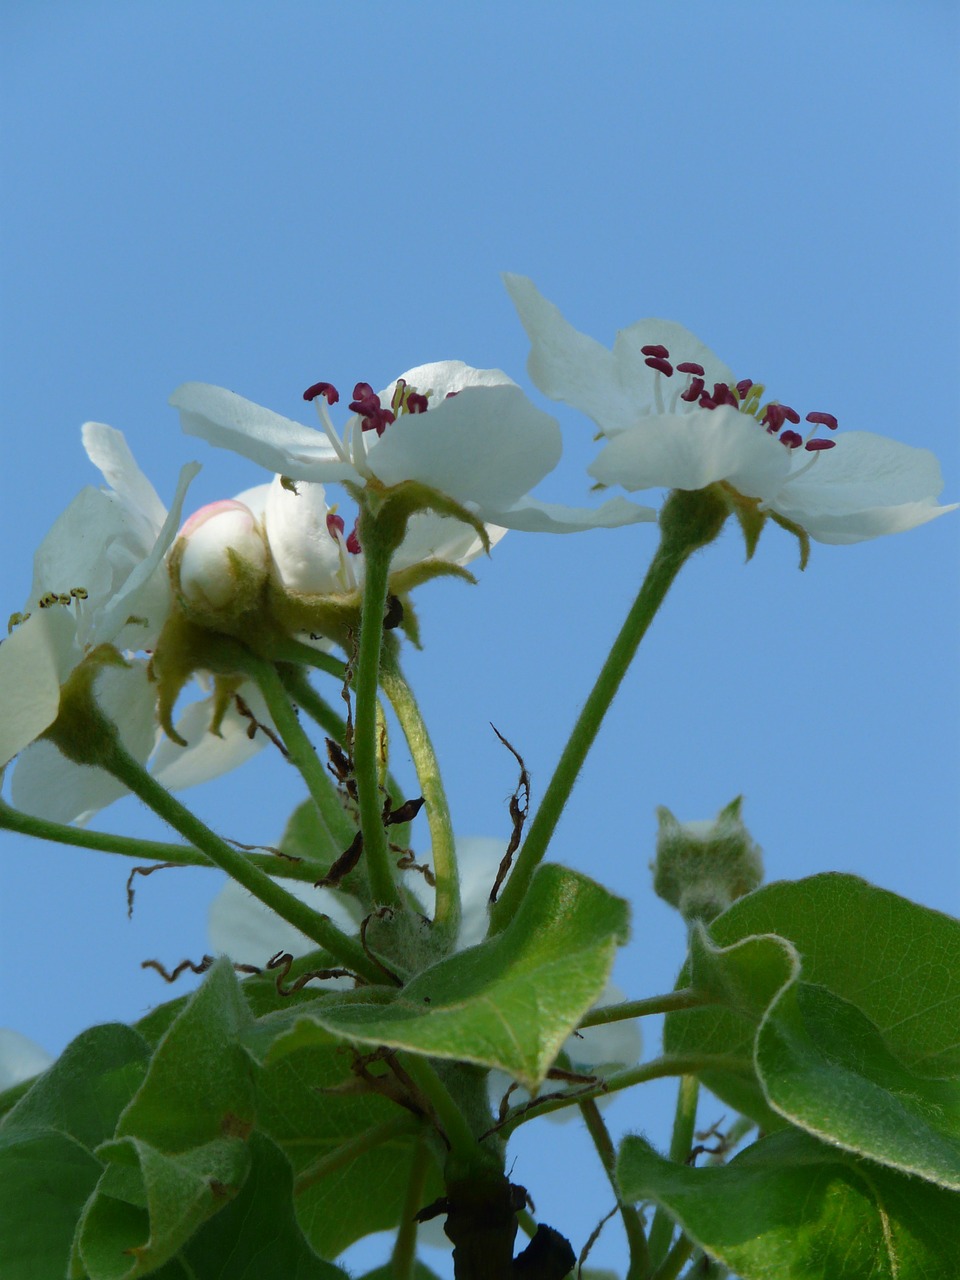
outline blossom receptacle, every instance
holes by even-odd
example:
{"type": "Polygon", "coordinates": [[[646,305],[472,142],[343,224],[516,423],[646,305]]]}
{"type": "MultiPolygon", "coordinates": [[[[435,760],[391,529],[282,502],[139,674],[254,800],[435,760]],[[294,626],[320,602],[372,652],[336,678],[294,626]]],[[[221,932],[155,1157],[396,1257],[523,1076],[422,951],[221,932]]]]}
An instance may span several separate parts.
{"type": "Polygon", "coordinates": [[[687,922],[698,919],[708,923],[738,899],[758,887],[763,879],[762,851],[749,834],[741,818],[742,797],[737,797],[713,819],[680,823],[667,808],[660,806],[657,811],[659,825],[653,869],[655,893],[679,911],[687,922]]]}

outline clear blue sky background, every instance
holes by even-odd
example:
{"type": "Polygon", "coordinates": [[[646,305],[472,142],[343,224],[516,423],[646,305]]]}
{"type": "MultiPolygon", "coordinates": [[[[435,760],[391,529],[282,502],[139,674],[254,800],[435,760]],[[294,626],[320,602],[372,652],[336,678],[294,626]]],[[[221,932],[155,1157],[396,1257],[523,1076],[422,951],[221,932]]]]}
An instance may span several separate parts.
{"type": "MultiPolygon", "coordinates": [[[[958,499],[958,11],[953,3],[484,3],[33,3],[2,7],[3,387],[0,597],[7,613],[23,605],[34,547],[80,486],[98,480],[81,451],[79,425],[90,417],[120,427],[165,500],[182,461],[202,460],[193,506],[261,481],[254,466],[182,437],[166,396],[188,377],[221,383],[304,422],[301,389],[315,379],[383,385],[407,366],[447,357],[505,369],[524,384],[527,343],[497,276],[504,269],[530,274],[576,326],[604,341],[643,315],[677,319],[779,398],[939,453],[950,499],[958,499]]],[[[772,880],[843,868],[940,909],[958,910],[958,519],[950,516],[912,533],[850,548],[818,547],[801,576],[794,541],[771,527],[750,566],[732,529],[685,571],[628,679],[560,830],[556,855],[636,901],[634,935],[616,975],[631,996],[668,989],[683,955],[682,923],[648,889],[656,804],[687,818],[709,816],[739,792],[772,880]]],[[[435,583],[419,597],[426,649],[408,661],[438,743],[460,832],[504,835],[515,766],[488,728],[491,719],[526,756],[538,793],[652,553],[656,530],[646,526],[566,538],[510,535],[479,568],[480,587],[435,583]]],[[[134,1018],[168,992],[138,961],[201,955],[214,873],[169,871],[141,884],[133,923],[126,920],[122,861],[1,839],[3,989],[0,1019],[56,1051],[91,1021],[134,1018]]],[[[579,1249],[611,1199],[577,1126],[530,1128],[518,1142],[514,1176],[579,1249]]],[[[268,757],[194,796],[201,813],[223,833],[248,842],[275,840],[298,794],[295,775],[268,757]]],[[[591,427],[562,411],[566,459],[539,496],[582,502],[591,427]]],[[[673,1096],[668,1088],[619,1100],[609,1114],[614,1130],[645,1129],[663,1143],[673,1096]]],[[[150,817],[128,801],[102,815],[104,826],[158,834],[150,817]]],[[[618,1226],[610,1223],[593,1260],[622,1263],[618,1226]]]]}

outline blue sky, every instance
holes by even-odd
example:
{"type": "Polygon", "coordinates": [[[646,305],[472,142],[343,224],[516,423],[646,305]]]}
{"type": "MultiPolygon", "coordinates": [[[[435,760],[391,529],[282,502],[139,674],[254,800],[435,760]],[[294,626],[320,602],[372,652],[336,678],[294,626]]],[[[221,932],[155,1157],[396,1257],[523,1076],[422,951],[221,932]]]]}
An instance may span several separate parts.
{"type": "MultiPolygon", "coordinates": [[[[84,3],[31,3],[2,11],[3,334],[2,598],[12,613],[28,593],[32,550],[81,485],[98,480],[80,448],[79,424],[91,418],[120,427],[165,500],[184,460],[202,461],[192,505],[229,495],[263,478],[253,465],[182,437],[166,396],[186,378],[218,382],[304,422],[301,390],[312,381],[387,383],[404,368],[443,357],[503,368],[526,387],[527,342],[498,278],[503,269],[529,274],[577,327],[603,341],[644,315],[677,319],[778,398],[938,452],[949,500],[958,498],[958,12],[949,2],[577,4],[84,3]]],[[[949,516],[912,533],[849,548],[817,546],[802,576],[792,539],[771,528],[748,566],[733,530],[686,568],[632,669],[558,834],[556,855],[635,900],[634,939],[617,966],[618,983],[634,996],[668,989],[683,955],[683,928],[648,888],[656,804],[686,818],[710,816],[739,792],[772,880],[843,868],[940,909],[958,910],[958,519],[949,516]]],[[[434,583],[419,596],[426,648],[407,661],[440,750],[460,832],[505,834],[515,766],[487,727],[490,720],[522,751],[541,792],[574,714],[633,596],[655,543],[653,526],[564,538],[511,534],[479,568],[480,586],[434,583]]],[[[7,836],[0,843],[4,1023],[57,1051],[89,1022],[134,1017],[168,992],[138,961],[202,954],[213,874],[169,871],[141,883],[133,923],[125,915],[126,864],[103,855],[43,848],[7,836]]],[[[515,1177],[530,1188],[544,1221],[561,1223],[579,1246],[609,1205],[599,1170],[586,1197],[579,1175],[591,1153],[572,1125],[518,1142],[515,1177]]],[[[200,813],[234,839],[274,841],[298,794],[292,772],[262,761],[194,796],[200,813]]],[[[594,446],[587,421],[560,409],[566,456],[537,496],[580,503],[594,446]]],[[[673,1102],[669,1088],[617,1102],[609,1121],[664,1139],[673,1102]]],[[[148,815],[128,801],[102,815],[105,827],[159,834],[148,815]]],[[[593,1258],[616,1266],[623,1250],[611,1223],[593,1258]]]]}

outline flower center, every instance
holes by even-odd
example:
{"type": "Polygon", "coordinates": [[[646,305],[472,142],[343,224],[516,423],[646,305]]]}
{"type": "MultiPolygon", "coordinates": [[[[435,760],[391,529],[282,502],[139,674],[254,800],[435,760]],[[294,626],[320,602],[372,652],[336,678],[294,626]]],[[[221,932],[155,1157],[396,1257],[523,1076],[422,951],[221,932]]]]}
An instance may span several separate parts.
{"type": "MultiPolygon", "coordinates": [[[[80,602],[87,600],[88,596],[87,590],[82,587],[73,587],[67,592],[60,593],[54,592],[47,592],[38,600],[38,608],[43,609],[59,606],[66,607],[75,603],[80,610],[80,602]]],[[[31,617],[31,612],[13,612],[8,621],[8,634],[31,617]]]]}
{"type": "Polygon", "coordinates": [[[426,413],[431,392],[421,393],[400,378],[397,382],[389,408],[385,408],[369,383],[359,382],[354,385],[353,396],[348,407],[357,417],[348,422],[342,440],[335,430],[326,408],[339,402],[340,396],[333,384],[321,381],[311,385],[303,394],[304,400],[314,403],[324,431],[341,461],[356,467],[362,474],[366,474],[366,449],[363,439],[363,432],[374,431],[378,438],[400,415],[426,413]]]}
{"type": "Polygon", "coordinates": [[[647,366],[655,370],[655,397],[659,413],[681,412],[680,403],[711,411],[722,406],[730,406],[754,418],[769,434],[777,437],[782,445],[790,449],[803,448],[813,454],[834,448],[836,442],[815,435],[819,427],[837,430],[837,419],[831,414],[817,411],[806,414],[806,421],[813,426],[805,437],[792,428],[801,422],[799,413],[791,407],[774,401],[762,403],[765,387],[746,378],[732,385],[716,382],[711,391],[706,388],[704,367],[694,362],[671,363],[668,349],[660,344],[650,344],[641,348],[647,366]],[[662,379],[671,378],[676,374],[686,375],[677,384],[667,407],[663,392],[662,379]]]}

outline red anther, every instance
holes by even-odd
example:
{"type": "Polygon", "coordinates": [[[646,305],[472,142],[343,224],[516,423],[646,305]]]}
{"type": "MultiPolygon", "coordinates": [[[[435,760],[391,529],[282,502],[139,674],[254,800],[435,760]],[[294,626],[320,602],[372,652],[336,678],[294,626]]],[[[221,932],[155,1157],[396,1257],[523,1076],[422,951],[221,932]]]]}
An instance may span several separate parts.
{"type": "Polygon", "coordinates": [[[695,402],[700,396],[704,388],[704,380],[700,377],[694,377],[691,381],[690,386],[681,394],[680,399],[686,402],[691,403],[695,402]]]}
{"type": "Polygon", "coordinates": [[[735,407],[739,407],[739,402],[735,394],[727,384],[723,383],[717,382],[714,387],[712,394],[712,398],[717,405],[729,405],[735,407]]]}
{"type": "Polygon", "coordinates": [[[780,407],[786,420],[794,424],[799,424],[800,420],[800,416],[795,410],[790,407],[782,404],[780,407]]]}
{"type": "Polygon", "coordinates": [[[353,400],[359,400],[374,397],[379,403],[379,398],[373,390],[370,384],[363,382],[358,382],[355,386],[353,392],[353,400]]]}
{"type": "Polygon", "coordinates": [[[646,356],[662,359],[666,359],[669,355],[668,349],[664,346],[660,344],[649,344],[641,347],[641,352],[646,356]]]}
{"type": "Polygon", "coordinates": [[[346,550],[352,554],[360,554],[361,548],[356,525],[346,540],[346,550]]]}
{"type": "Polygon", "coordinates": [[[444,398],[447,399],[454,398],[461,393],[458,391],[451,391],[446,394],[444,398]]]}
{"type": "MultiPolygon", "coordinates": [[[[672,376],[673,372],[673,367],[666,358],[658,356],[647,357],[644,363],[648,366],[663,373],[667,377],[672,376]]],[[[662,348],[655,348],[658,350],[665,350],[662,348]]],[[[641,349],[646,351],[646,348],[641,349]]]]}
{"type": "Polygon", "coordinates": [[[831,449],[837,445],[835,441],[825,439],[815,438],[806,442],[805,449],[812,452],[827,450],[831,449]]]}
{"type": "Polygon", "coordinates": [[[681,362],[676,367],[678,372],[694,374],[701,377],[704,376],[705,371],[702,366],[694,362],[681,362]]]}
{"type": "Polygon", "coordinates": [[[743,379],[736,384],[736,388],[741,400],[745,399],[754,385],[751,379],[743,379]]]}
{"type": "Polygon", "coordinates": [[[715,409],[717,406],[716,401],[705,391],[699,396],[699,406],[704,409],[715,409]]]}
{"type": "Polygon", "coordinates": [[[761,423],[774,433],[778,432],[782,426],[786,418],[786,414],[782,405],[775,403],[767,404],[761,423]]]}
{"type": "Polygon", "coordinates": [[[408,396],[406,402],[407,412],[413,414],[425,413],[428,409],[428,401],[427,396],[416,392],[411,392],[408,396]]]}
{"type": "Polygon", "coordinates": [[[838,426],[838,420],[834,415],[822,412],[813,412],[806,415],[806,421],[815,424],[825,426],[831,430],[836,430],[838,426]]]}
{"type": "Polygon", "coordinates": [[[379,397],[367,383],[357,383],[354,389],[354,399],[349,406],[350,410],[362,416],[362,431],[375,430],[378,436],[382,435],[387,425],[396,421],[393,411],[383,409],[379,397]]]}
{"type": "Polygon", "coordinates": [[[319,396],[323,396],[329,405],[333,405],[339,401],[339,394],[335,387],[330,383],[321,381],[314,384],[307,389],[303,394],[304,401],[312,401],[319,396]]]}
{"type": "Polygon", "coordinates": [[[343,518],[335,513],[329,513],[326,517],[326,526],[329,534],[336,540],[338,534],[342,535],[344,531],[345,525],[343,518]]]}
{"type": "Polygon", "coordinates": [[[779,437],[779,441],[788,448],[793,449],[800,447],[803,443],[802,435],[792,430],[783,431],[779,437]]]}

